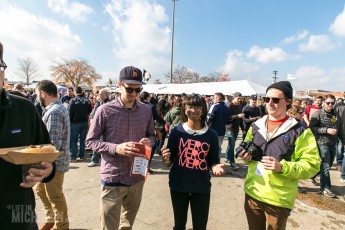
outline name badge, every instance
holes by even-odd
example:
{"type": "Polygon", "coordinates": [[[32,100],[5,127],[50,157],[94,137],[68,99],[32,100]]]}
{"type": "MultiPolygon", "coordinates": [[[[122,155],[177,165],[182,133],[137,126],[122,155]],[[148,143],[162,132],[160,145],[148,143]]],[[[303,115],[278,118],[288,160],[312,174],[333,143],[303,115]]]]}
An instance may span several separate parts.
{"type": "Polygon", "coordinates": [[[262,176],[262,174],[264,170],[264,168],[261,162],[260,161],[257,165],[257,167],[255,173],[256,175],[261,176],[262,176]]]}

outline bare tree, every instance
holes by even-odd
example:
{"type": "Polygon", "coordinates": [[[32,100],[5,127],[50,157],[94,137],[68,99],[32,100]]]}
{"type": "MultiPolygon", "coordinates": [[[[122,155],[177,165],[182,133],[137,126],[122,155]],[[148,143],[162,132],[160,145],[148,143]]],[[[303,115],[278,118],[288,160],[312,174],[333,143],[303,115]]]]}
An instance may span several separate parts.
{"type": "Polygon", "coordinates": [[[101,75],[96,72],[95,69],[84,60],[68,59],[61,59],[63,61],[55,63],[55,65],[51,66],[52,75],[54,82],[61,84],[70,84],[74,86],[86,85],[91,86],[98,80],[102,79],[101,75]]]}
{"type": "MultiPolygon", "coordinates": [[[[172,83],[178,83],[176,84],[187,83],[194,83],[199,81],[199,74],[196,72],[189,70],[187,67],[178,65],[174,70],[173,73],[172,79],[172,83]]],[[[170,78],[170,73],[166,73],[168,74],[165,74],[167,78],[170,78]]]]}
{"type": "Polygon", "coordinates": [[[27,85],[31,84],[30,83],[30,81],[34,80],[35,78],[40,76],[39,72],[39,68],[37,64],[29,57],[25,57],[27,58],[18,58],[18,65],[16,73],[20,78],[25,79],[27,85]]]}

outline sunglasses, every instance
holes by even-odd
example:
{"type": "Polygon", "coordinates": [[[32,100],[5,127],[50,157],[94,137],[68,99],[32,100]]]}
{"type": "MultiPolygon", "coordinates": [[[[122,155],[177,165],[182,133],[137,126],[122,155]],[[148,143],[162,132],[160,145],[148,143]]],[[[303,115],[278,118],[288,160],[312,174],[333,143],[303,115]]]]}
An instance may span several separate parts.
{"type": "Polygon", "coordinates": [[[336,103],[334,102],[325,102],[325,104],[330,105],[334,105],[336,103]]]}
{"type": "Polygon", "coordinates": [[[139,93],[144,89],[142,87],[138,88],[124,87],[126,92],[127,93],[131,93],[136,92],[134,93],[139,93]]]}
{"type": "Polygon", "coordinates": [[[201,106],[196,106],[186,105],[185,109],[188,110],[194,110],[194,111],[198,110],[202,110],[203,107],[201,106]]]}
{"type": "Polygon", "coordinates": [[[263,97],[263,101],[266,103],[267,103],[271,102],[269,101],[272,100],[274,104],[277,104],[281,101],[279,100],[285,99],[287,98],[283,98],[269,97],[263,97]]]}

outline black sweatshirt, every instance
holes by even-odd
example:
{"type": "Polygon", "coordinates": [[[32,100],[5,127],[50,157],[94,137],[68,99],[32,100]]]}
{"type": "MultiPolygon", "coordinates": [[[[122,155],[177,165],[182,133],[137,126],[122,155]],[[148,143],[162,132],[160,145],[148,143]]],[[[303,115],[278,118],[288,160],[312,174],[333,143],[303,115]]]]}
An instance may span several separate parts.
{"type": "MultiPolygon", "coordinates": [[[[50,143],[49,134],[37,111],[32,102],[26,99],[13,95],[9,95],[4,89],[0,94],[0,148],[6,148],[30,145],[33,144],[45,144],[50,143]]],[[[0,181],[1,185],[0,190],[0,229],[23,230],[28,230],[35,229],[36,225],[35,208],[35,198],[32,188],[23,188],[19,186],[22,181],[22,166],[9,163],[0,158],[0,181]]],[[[43,180],[46,182],[54,178],[55,170],[50,177],[43,180]]]]}

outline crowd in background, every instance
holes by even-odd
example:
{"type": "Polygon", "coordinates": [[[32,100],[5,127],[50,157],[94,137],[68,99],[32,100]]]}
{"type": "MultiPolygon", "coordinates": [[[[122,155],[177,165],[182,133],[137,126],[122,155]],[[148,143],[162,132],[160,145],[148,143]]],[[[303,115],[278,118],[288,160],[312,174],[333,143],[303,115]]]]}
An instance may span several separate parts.
{"type": "MultiPolygon", "coordinates": [[[[318,174],[310,178],[310,182],[316,186],[320,186],[320,192],[329,197],[336,197],[331,190],[330,171],[332,164],[336,160],[336,169],[341,172],[340,182],[345,182],[344,146],[344,134],[343,130],[345,105],[342,98],[336,98],[331,94],[324,97],[318,95],[311,100],[295,98],[287,111],[287,115],[295,118],[305,128],[310,128],[316,138],[321,159],[321,168],[318,174]],[[320,176],[320,183],[315,179],[320,176]]],[[[253,123],[268,114],[265,104],[271,102],[269,98],[258,95],[251,95],[245,98],[239,91],[231,95],[224,95],[220,93],[202,96],[206,103],[207,115],[207,124],[218,134],[219,154],[219,159],[224,158],[224,163],[228,163],[233,170],[238,169],[235,153],[235,144],[241,129],[243,141],[253,123]],[[228,145],[224,157],[222,155],[222,143],[224,138],[228,138],[228,145]]],[[[85,160],[85,142],[90,123],[99,107],[120,97],[120,93],[111,93],[104,89],[94,92],[84,92],[82,88],[77,86],[59,92],[58,98],[68,111],[70,120],[70,156],[68,160],[72,163],[85,160]]],[[[161,149],[172,130],[181,123],[181,111],[184,111],[183,103],[189,95],[183,94],[179,95],[169,94],[157,95],[143,91],[138,95],[137,99],[146,104],[150,105],[155,126],[156,140],[152,147],[151,158],[156,154],[162,155],[161,149]]],[[[8,92],[25,98],[34,103],[40,115],[43,116],[40,100],[35,91],[25,90],[22,84],[14,84],[13,90],[8,90],[8,92]]],[[[99,152],[93,151],[91,161],[87,166],[92,167],[100,165],[101,158],[99,152]]],[[[153,169],[149,168],[149,173],[154,173],[153,169]]]]}

